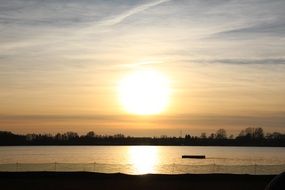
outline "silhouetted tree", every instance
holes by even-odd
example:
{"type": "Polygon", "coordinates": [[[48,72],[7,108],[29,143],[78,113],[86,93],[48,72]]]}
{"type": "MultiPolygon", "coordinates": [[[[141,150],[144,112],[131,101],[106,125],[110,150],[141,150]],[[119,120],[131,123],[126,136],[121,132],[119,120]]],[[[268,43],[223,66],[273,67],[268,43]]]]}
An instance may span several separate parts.
{"type": "Polygon", "coordinates": [[[86,136],[88,138],[94,138],[95,137],[95,133],[92,131],[91,131],[87,133],[86,136]]]}
{"type": "Polygon", "coordinates": [[[207,138],[206,133],[204,132],[202,132],[200,136],[200,138],[205,139],[207,138]]]}
{"type": "Polygon", "coordinates": [[[226,130],[224,129],[220,129],[216,131],[216,133],[215,138],[218,139],[226,139],[227,137],[226,130]]]}
{"type": "Polygon", "coordinates": [[[234,135],[232,134],[227,138],[232,139],[234,139],[234,135]]]}
{"type": "Polygon", "coordinates": [[[115,133],[114,138],[124,138],[124,135],[122,134],[116,134],[115,133]]]}
{"type": "Polygon", "coordinates": [[[264,137],[264,132],[262,128],[246,128],[246,129],[241,131],[239,135],[239,138],[248,139],[246,140],[255,139],[263,139],[264,137]]]}
{"type": "Polygon", "coordinates": [[[65,134],[68,140],[76,139],[80,137],[79,136],[76,132],[66,132],[65,134]]]}
{"type": "Polygon", "coordinates": [[[191,135],[190,134],[186,134],[185,137],[185,139],[191,139],[191,135]]]}
{"type": "Polygon", "coordinates": [[[64,140],[62,134],[58,133],[57,133],[54,138],[56,141],[60,141],[64,140]]]}
{"type": "Polygon", "coordinates": [[[256,128],[254,129],[253,138],[258,139],[263,139],[264,137],[264,132],[262,128],[256,128]]]}
{"type": "Polygon", "coordinates": [[[285,135],[278,132],[274,132],[272,133],[268,133],[266,136],[267,139],[272,140],[277,140],[284,139],[285,137],[285,135]]]}
{"type": "Polygon", "coordinates": [[[215,134],[213,133],[212,132],[209,136],[209,139],[214,139],[215,138],[215,134]]]}

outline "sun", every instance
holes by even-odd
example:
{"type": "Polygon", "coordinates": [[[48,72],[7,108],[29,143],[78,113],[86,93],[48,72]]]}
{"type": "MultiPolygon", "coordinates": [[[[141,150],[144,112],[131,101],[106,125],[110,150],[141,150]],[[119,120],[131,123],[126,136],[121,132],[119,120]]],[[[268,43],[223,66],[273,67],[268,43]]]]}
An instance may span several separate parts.
{"type": "Polygon", "coordinates": [[[167,104],[169,100],[169,92],[170,94],[169,86],[169,82],[165,76],[158,72],[153,70],[141,70],[143,71],[138,71],[122,79],[119,83],[118,89],[119,93],[119,98],[122,105],[126,111],[133,114],[144,115],[148,115],[157,114],[165,110],[167,104]]]}

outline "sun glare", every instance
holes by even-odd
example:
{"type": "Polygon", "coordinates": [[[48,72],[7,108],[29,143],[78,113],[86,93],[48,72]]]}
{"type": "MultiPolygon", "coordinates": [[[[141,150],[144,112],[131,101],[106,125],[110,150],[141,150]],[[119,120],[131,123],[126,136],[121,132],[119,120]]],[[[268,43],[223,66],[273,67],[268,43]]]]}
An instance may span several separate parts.
{"type": "Polygon", "coordinates": [[[157,151],[157,147],[153,146],[134,146],[129,148],[129,155],[130,161],[134,167],[135,171],[135,173],[140,174],[151,173],[155,173],[155,166],[158,158],[157,157],[158,153],[157,151]]]}
{"type": "Polygon", "coordinates": [[[119,97],[122,104],[125,110],[130,113],[142,115],[146,115],[157,114],[163,111],[168,103],[169,95],[169,89],[168,80],[163,75],[156,71],[152,70],[145,70],[136,72],[126,77],[120,81],[119,86],[119,97]]]}

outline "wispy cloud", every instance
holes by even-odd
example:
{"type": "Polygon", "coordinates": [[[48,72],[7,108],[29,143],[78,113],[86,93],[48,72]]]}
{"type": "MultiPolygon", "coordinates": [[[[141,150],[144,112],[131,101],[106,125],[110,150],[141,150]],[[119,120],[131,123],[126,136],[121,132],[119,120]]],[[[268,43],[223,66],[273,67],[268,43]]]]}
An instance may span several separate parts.
{"type": "Polygon", "coordinates": [[[102,20],[104,21],[99,22],[99,26],[100,25],[110,26],[118,24],[122,22],[126,19],[131,16],[139,13],[150,8],[154,7],[166,2],[171,1],[169,0],[160,0],[158,1],[157,1],[140,5],[137,6],[118,15],[113,16],[110,18],[102,20]]]}
{"type": "Polygon", "coordinates": [[[284,37],[285,35],[285,24],[284,20],[278,20],[278,22],[266,23],[256,24],[252,26],[244,27],[236,29],[228,30],[216,33],[210,37],[215,37],[234,38],[238,39],[243,38],[256,38],[261,36],[266,37],[273,37],[277,38],[284,37]]]}
{"type": "Polygon", "coordinates": [[[246,64],[255,65],[281,65],[285,64],[285,58],[267,58],[263,59],[259,58],[252,58],[248,59],[244,58],[232,58],[230,59],[194,59],[184,60],[180,60],[180,62],[189,63],[194,63],[201,64],[199,63],[208,64],[223,64],[248,65],[246,64]]]}

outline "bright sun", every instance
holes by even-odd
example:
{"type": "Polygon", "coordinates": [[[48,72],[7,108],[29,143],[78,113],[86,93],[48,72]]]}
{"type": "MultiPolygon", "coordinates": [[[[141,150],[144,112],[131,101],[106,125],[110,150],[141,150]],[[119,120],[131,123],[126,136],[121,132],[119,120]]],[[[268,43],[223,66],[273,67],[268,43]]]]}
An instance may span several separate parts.
{"type": "Polygon", "coordinates": [[[126,77],[120,81],[119,86],[119,97],[121,102],[123,106],[127,112],[135,114],[144,115],[156,114],[162,112],[165,108],[168,102],[169,96],[169,89],[168,80],[163,75],[156,71],[152,70],[142,70],[144,71],[139,71],[132,74],[126,77]]]}

